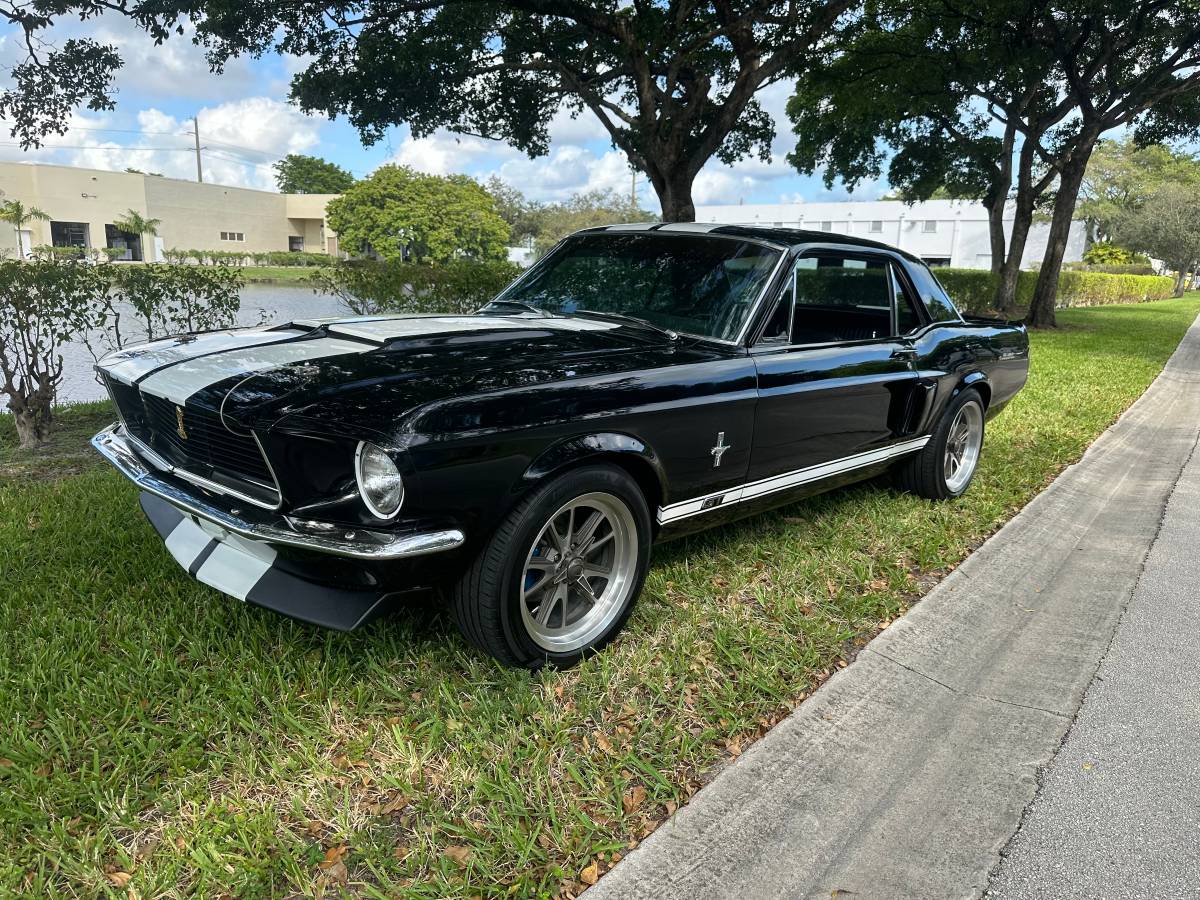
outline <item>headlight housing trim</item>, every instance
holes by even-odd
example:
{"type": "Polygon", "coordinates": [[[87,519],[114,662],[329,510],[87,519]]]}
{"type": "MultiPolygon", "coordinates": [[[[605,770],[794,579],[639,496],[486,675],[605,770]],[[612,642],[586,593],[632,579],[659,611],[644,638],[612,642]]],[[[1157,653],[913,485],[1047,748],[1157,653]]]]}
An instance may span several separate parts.
{"type": "Polygon", "coordinates": [[[358,442],[355,453],[355,476],[360,497],[371,514],[382,520],[393,520],[402,507],[405,497],[405,488],[400,471],[386,451],[374,444],[365,440],[358,442]]]}

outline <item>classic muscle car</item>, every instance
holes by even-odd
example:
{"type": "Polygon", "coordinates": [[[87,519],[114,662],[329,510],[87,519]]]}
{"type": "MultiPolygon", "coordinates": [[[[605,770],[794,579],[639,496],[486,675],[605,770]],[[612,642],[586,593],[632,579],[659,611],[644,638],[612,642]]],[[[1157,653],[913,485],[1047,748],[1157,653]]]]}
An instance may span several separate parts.
{"type": "Polygon", "coordinates": [[[141,505],[171,554],[194,578],[234,597],[319,625],[348,630],[381,613],[395,594],[442,587],[465,638],[507,665],[568,665],[608,643],[623,625],[642,586],[653,543],[893,469],[899,486],[936,501],[965,492],[978,466],[986,421],[1001,411],[1027,380],[1028,340],[1021,325],[962,317],[921,259],[885,245],[826,232],[683,224],[615,226],[570,236],[475,315],[383,315],[294,321],[276,326],[181,335],[112,353],[97,366],[121,419],[94,438],[94,446],[141,489],[141,505]]]}

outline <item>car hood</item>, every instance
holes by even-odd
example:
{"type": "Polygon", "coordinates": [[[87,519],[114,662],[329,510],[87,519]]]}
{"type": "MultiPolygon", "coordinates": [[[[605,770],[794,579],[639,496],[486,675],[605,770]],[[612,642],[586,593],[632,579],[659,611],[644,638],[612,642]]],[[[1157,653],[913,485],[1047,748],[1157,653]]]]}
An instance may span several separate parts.
{"type": "Polygon", "coordinates": [[[381,316],[295,321],[278,327],[210,332],[162,340],[110,354],[98,366],[107,377],[176,403],[200,406],[220,414],[227,424],[266,429],[286,417],[310,429],[336,429],[345,424],[383,434],[393,431],[399,418],[419,406],[447,398],[658,366],[698,352],[684,341],[674,342],[645,328],[570,316],[381,316]]]}

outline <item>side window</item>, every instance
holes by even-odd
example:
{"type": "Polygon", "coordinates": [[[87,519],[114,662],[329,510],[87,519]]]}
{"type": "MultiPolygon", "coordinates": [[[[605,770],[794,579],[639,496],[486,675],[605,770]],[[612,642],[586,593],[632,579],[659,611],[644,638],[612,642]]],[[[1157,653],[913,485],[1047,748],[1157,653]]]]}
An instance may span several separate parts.
{"type": "Polygon", "coordinates": [[[913,298],[906,286],[902,275],[895,264],[891,264],[892,281],[896,310],[897,334],[902,335],[909,334],[918,329],[922,323],[913,298]]]}
{"type": "Polygon", "coordinates": [[[906,268],[913,280],[918,293],[934,323],[945,322],[961,322],[961,315],[941,286],[925,264],[910,263],[906,268]]]}
{"type": "Polygon", "coordinates": [[[830,254],[800,259],[795,270],[796,302],[793,318],[792,342],[798,344],[867,340],[886,337],[891,334],[891,288],[886,260],[830,254]]]}
{"type": "Polygon", "coordinates": [[[791,342],[791,322],[795,288],[795,276],[793,272],[779,293],[775,307],[760,339],[760,343],[781,344],[787,344],[791,342]]]}

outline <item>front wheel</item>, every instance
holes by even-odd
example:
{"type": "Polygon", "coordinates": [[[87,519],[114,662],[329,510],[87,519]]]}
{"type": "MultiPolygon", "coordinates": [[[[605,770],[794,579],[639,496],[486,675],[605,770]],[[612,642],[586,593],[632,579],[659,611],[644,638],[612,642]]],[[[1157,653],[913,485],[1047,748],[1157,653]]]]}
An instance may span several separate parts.
{"type": "Polygon", "coordinates": [[[648,506],[637,484],[622,469],[606,464],[571,471],[544,485],[516,507],[494,533],[452,593],[453,617],[466,639],[508,666],[534,667],[542,665],[569,666],[606,645],[629,617],[649,566],[651,524],[648,506]]]}
{"type": "Polygon", "coordinates": [[[983,444],[985,428],[984,405],[978,392],[968,388],[951,400],[925,447],[902,463],[896,470],[897,487],[928,499],[943,500],[960,496],[967,490],[976,472],[983,444]]]}

